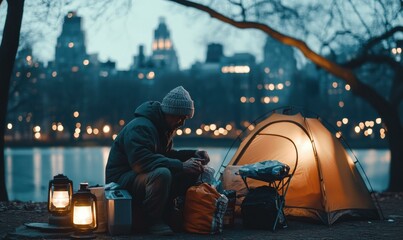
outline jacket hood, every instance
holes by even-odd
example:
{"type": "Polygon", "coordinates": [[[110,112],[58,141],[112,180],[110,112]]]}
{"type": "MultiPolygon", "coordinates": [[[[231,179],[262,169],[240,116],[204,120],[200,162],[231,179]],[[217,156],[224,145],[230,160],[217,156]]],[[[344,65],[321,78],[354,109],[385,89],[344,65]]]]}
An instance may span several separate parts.
{"type": "Polygon", "coordinates": [[[157,101],[147,101],[149,102],[145,102],[135,109],[135,117],[144,117],[148,119],[158,128],[162,130],[167,130],[168,128],[167,124],[166,124],[164,115],[161,109],[161,103],[157,101]]]}

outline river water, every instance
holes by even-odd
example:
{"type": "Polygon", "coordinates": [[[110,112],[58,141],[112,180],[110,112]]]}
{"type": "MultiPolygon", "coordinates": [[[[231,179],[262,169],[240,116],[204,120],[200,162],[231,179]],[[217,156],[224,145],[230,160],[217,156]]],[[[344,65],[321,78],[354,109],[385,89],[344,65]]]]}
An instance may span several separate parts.
{"type": "MultiPolygon", "coordinates": [[[[72,180],[74,190],[78,190],[80,182],[87,182],[91,185],[104,185],[105,177],[104,171],[109,153],[109,147],[49,147],[47,148],[5,148],[5,176],[7,189],[10,200],[15,200],[39,202],[47,201],[47,194],[49,181],[57,174],[62,173],[72,180]]],[[[382,191],[386,190],[389,176],[390,154],[389,150],[361,149],[352,151],[362,165],[372,187],[376,191],[382,191]]],[[[229,162],[236,149],[220,148],[203,148],[208,151],[211,159],[210,166],[217,170],[223,161],[229,162]]]]}

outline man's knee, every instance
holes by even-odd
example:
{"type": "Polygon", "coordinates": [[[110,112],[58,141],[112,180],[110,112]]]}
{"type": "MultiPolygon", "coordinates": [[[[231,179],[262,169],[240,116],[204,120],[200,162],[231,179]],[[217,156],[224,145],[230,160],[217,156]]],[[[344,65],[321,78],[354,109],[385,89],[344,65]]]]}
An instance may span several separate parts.
{"type": "Polygon", "coordinates": [[[158,168],[149,173],[150,175],[148,181],[149,179],[149,183],[153,183],[157,182],[161,184],[169,186],[170,184],[171,186],[172,179],[172,175],[169,169],[164,167],[162,168],[158,168]]]}

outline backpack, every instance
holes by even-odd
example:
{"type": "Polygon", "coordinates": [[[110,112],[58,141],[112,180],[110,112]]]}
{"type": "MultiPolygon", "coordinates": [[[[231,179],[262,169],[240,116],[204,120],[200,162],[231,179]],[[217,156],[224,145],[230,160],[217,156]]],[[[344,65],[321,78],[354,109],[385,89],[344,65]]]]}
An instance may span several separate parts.
{"type": "Polygon", "coordinates": [[[202,183],[202,184],[195,186],[189,188],[186,193],[184,209],[183,215],[184,219],[184,229],[188,232],[192,233],[207,234],[212,234],[221,233],[223,229],[223,220],[224,216],[227,206],[228,200],[226,196],[219,193],[215,188],[210,185],[206,183],[202,183]]]}
{"type": "Polygon", "coordinates": [[[242,219],[244,227],[254,229],[273,229],[274,224],[276,220],[278,212],[278,201],[279,195],[276,189],[272,187],[266,186],[262,186],[250,190],[246,195],[241,205],[241,209],[242,219]]]}

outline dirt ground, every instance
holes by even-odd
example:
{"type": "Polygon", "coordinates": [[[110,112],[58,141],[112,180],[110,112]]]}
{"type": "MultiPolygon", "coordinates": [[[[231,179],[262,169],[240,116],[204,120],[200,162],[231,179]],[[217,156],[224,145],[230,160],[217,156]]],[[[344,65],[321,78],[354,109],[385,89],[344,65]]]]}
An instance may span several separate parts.
{"type": "MultiPolygon", "coordinates": [[[[385,220],[367,221],[347,221],[337,222],[333,225],[329,227],[324,225],[300,221],[288,220],[288,228],[279,230],[275,232],[244,229],[238,220],[235,227],[224,229],[224,233],[217,235],[198,235],[186,233],[178,233],[171,237],[157,237],[153,235],[143,234],[136,234],[128,236],[110,236],[107,234],[97,234],[97,239],[203,239],[322,239],[403,239],[403,193],[380,193],[377,197],[381,207],[385,220]]],[[[19,235],[17,230],[23,228],[23,223],[36,222],[47,222],[48,216],[47,208],[45,203],[13,202],[0,202],[0,239],[27,239],[68,238],[68,236],[26,235],[19,235]]]]}

